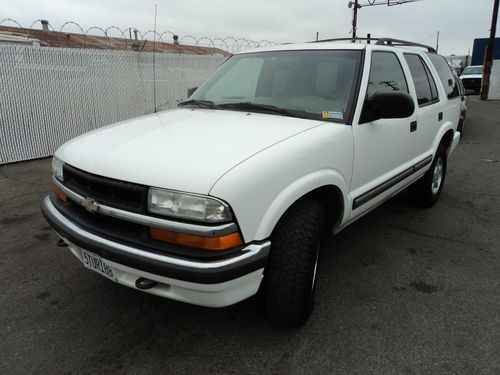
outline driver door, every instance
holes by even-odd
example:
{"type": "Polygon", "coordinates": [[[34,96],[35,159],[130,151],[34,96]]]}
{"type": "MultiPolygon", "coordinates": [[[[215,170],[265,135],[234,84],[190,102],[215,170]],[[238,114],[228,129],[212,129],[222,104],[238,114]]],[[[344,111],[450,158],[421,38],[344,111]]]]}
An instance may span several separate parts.
{"type": "MultiPolygon", "coordinates": [[[[416,110],[411,117],[402,119],[379,119],[371,122],[359,123],[360,120],[353,122],[354,149],[353,172],[350,193],[352,200],[352,210],[348,221],[354,219],[375,206],[399,189],[403,180],[409,177],[409,173],[411,169],[412,149],[410,142],[410,133],[417,120],[416,110]]],[[[398,91],[409,93],[407,81],[407,77],[401,63],[401,57],[396,52],[388,51],[372,51],[370,61],[370,69],[368,83],[364,88],[367,98],[379,91],[398,91]]],[[[359,114],[357,118],[363,118],[359,114]]]]}

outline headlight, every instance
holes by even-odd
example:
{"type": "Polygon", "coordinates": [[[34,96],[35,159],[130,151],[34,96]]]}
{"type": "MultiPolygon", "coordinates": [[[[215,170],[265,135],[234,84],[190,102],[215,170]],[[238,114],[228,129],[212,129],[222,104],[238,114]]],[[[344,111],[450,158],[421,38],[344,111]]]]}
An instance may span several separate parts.
{"type": "Polygon", "coordinates": [[[63,170],[64,162],[61,161],[61,160],[54,156],[52,159],[52,168],[53,174],[58,180],[63,181],[64,181],[63,174],[63,170]]]}
{"type": "Polygon", "coordinates": [[[227,204],[217,199],[206,196],[197,195],[155,188],[149,188],[148,207],[149,212],[180,219],[208,222],[212,223],[228,221],[232,219],[231,210],[227,204]]]}

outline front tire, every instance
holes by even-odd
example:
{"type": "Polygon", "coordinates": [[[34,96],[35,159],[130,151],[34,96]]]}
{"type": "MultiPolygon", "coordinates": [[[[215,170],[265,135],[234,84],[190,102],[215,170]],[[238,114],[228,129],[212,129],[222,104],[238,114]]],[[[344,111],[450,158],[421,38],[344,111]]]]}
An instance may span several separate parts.
{"type": "Polygon", "coordinates": [[[276,324],[288,327],[297,327],[303,325],[307,320],[313,310],[316,284],[318,258],[325,213],[323,205],[316,201],[304,199],[294,204],[279,221],[272,235],[272,246],[268,264],[265,271],[264,286],[264,291],[266,310],[269,319],[276,324]]]}
{"type": "Polygon", "coordinates": [[[408,188],[409,198],[416,204],[422,207],[430,207],[434,205],[439,198],[444,185],[447,165],[447,154],[445,146],[441,144],[438,149],[430,168],[424,175],[424,176],[417,181],[408,188]]]}

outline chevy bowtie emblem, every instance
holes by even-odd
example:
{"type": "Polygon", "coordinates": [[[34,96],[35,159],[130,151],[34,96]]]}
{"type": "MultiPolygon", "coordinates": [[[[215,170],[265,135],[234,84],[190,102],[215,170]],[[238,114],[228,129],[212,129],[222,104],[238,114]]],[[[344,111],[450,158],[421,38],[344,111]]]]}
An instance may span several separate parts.
{"type": "Polygon", "coordinates": [[[81,201],[81,205],[89,212],[93,213],[97,212],[98,208],[98,206],[95,200],[91,198],[85,198],[81,201]]]}

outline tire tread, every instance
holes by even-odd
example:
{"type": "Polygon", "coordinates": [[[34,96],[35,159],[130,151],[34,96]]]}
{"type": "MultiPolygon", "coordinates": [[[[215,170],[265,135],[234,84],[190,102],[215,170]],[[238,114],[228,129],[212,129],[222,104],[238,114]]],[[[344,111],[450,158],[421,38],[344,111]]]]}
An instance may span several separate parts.
{"type": "Polygon", "coordinates": [[[311,312],[314,299],[314,292],[311,288],[318,246],[322,231],[322,225],[324,218],[324,208],[319,202],[307,199],[303,199],[295,204],[289,209],[278,223],[272,237],[272,249],[266,270],[265,280],[265,300],[267,313],[270,320],[280,325],[291,327],[296,327],[304,324],[311,312]]]}

